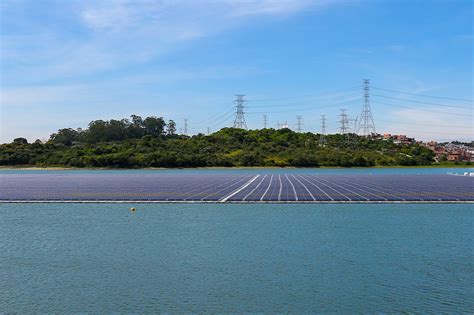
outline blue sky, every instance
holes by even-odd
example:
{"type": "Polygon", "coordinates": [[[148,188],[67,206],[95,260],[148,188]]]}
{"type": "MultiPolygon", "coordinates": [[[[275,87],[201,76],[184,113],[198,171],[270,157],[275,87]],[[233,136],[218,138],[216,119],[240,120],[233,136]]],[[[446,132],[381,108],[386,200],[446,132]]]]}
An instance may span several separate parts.
{"type": "Polygon", "coordinates": [[[328,120],[328,132],[337,132],[339,108],[345,108],[353,119],[362,109],[362,78],[370,78],[372,87],[417,94],[455,98],[460,100],[434,98],[374,89],[371,104],[378,132],[402,133],[426,140],[472,139],[473,129],[472,103],[473,93],[473,1],[438,1],[220,0],[50,1],[5,0],[0,3],[1,27],[0,142],[9,142],[16,137],[47,139],[49,134],[63,127],[86,127],[91,120],[128,117],[132,114],[161,116],[175,120],[180,128],[184,118],[189,118],[190,130],[194,133],[231,126],[234,94],[245,94],[248,100],[246,117],[249,128],[262,128],[263,114],[268,115],[269,127],[287,121],[290,127],[295,127],[297,114],[304,117],[304,131],[320,131],[320,115],[325,114],[328,120]]]}

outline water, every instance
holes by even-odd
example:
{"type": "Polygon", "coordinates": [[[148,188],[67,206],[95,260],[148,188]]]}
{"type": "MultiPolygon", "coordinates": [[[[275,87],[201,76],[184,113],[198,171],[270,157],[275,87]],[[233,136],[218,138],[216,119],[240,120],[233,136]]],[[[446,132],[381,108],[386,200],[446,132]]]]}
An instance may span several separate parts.
{"type": "Polygon", "coordinates": [[[72,169],[66,170],[44,169],[0,169],[0,174],[16,173],[21,174],[43,173],[52,174],[66,174],[70,173],[77,174],[92,174],[96,173],[117,174],[214,174],[218,173],[223,174],[315,174],[449,174],[453,173],[462,175],[465,172],[474,172],[474,168],[461,167],[451,168],[425,167],[427,168],[406,167],[408,168],[227,168],[175,169],[138,169],[134,170],[114,169],[103,170],[99,169],[72,169]]]}
{"type": "Polygon", "coordinates": [[[474,306],[473,210],[470,205],[250,205],[168,204],[164,205],[90,204],[0,204],[0,312],[32,313],[51,312],[131,313],[163,312],[365,312],[472,313],[474,306]],[[128,210],[132,205],[138,208],[134,214],[128,210]]]}

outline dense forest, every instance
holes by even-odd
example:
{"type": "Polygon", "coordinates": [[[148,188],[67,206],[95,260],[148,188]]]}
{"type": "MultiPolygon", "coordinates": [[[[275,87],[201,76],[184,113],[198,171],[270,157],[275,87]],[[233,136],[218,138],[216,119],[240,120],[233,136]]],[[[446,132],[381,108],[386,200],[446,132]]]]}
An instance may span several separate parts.
{"type": "Polygon", "coordinates": [[[162,117],[148,117],[144,119],[133,114],[130,119],[104,121],[100,120],[92,121],[86,129],[62,129],[51,135],[46,144],[38,140],[30,144],[23,138],[17,138],[12,143],[0,145],[0,165],[7,166],[22,165],[39,166],[93,167],[134,168],[157,167],[218,167],[249,166],[308,167],[331,166],[349,167],[360,166],[401,166],[430,165],[433,161],[433,152],[421,145],[398,145],[389,140],[377,140],[351,134],[347,135],[336,134],[327,136],[322,144],[319,134],[295,132],[289,129],[272,129],[250,130],[226,128],[209,135],[201,134],[190,136],[176,134],[176,124],[171,120],[167,122],[162,117]]]}

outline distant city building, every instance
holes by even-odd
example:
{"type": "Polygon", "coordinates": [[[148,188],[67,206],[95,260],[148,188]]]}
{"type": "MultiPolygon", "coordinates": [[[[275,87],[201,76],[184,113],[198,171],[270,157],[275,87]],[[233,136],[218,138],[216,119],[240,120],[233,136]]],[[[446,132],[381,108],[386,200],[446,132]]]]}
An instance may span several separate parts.
{"type": "Polygon", "coordinates": [[[468,146],[451,143],[448,143],[443,145],[439,144],[435,141],[429,141],[424,145],[435,153],[435,161],[439,161],[445,159],[449,161],[466,162],[474,162],[474,149],[468,146]]]}

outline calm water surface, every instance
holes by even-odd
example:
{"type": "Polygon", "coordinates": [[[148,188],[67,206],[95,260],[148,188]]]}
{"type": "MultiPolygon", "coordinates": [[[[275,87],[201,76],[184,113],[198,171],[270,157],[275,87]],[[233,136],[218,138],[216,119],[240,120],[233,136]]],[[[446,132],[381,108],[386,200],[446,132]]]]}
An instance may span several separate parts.
{"type": "Polygon", "coordinates": [[[128,204],[0,204],[0,312],[30,313],[35,312],[167,312],[397,312],[472,313],[474,306],[473,208],[469,205],[244,205],[170,204],[166,205],[140,204],[136,213],[130,213],[128,204]]]}
{"type": "Polygon", "coordinates": [[[84,169],[64,170],[57,170],[51,169],[47,170],[17,169],[0,169],[0,181],[1,179],[1,174],[13,173],[26,174],[36,174],[40,173],[55,174],[92,174],[96,173],[117,174],[214,174],[218,173],[233,174],[273,174],[277,173],[296,174],[446,174],[451,173],[462,174],[465,172],[474,172],[474,168],[460,167],[462,168],[228,168],[196,169],[159,169],[115,170],[84,169]]]}

